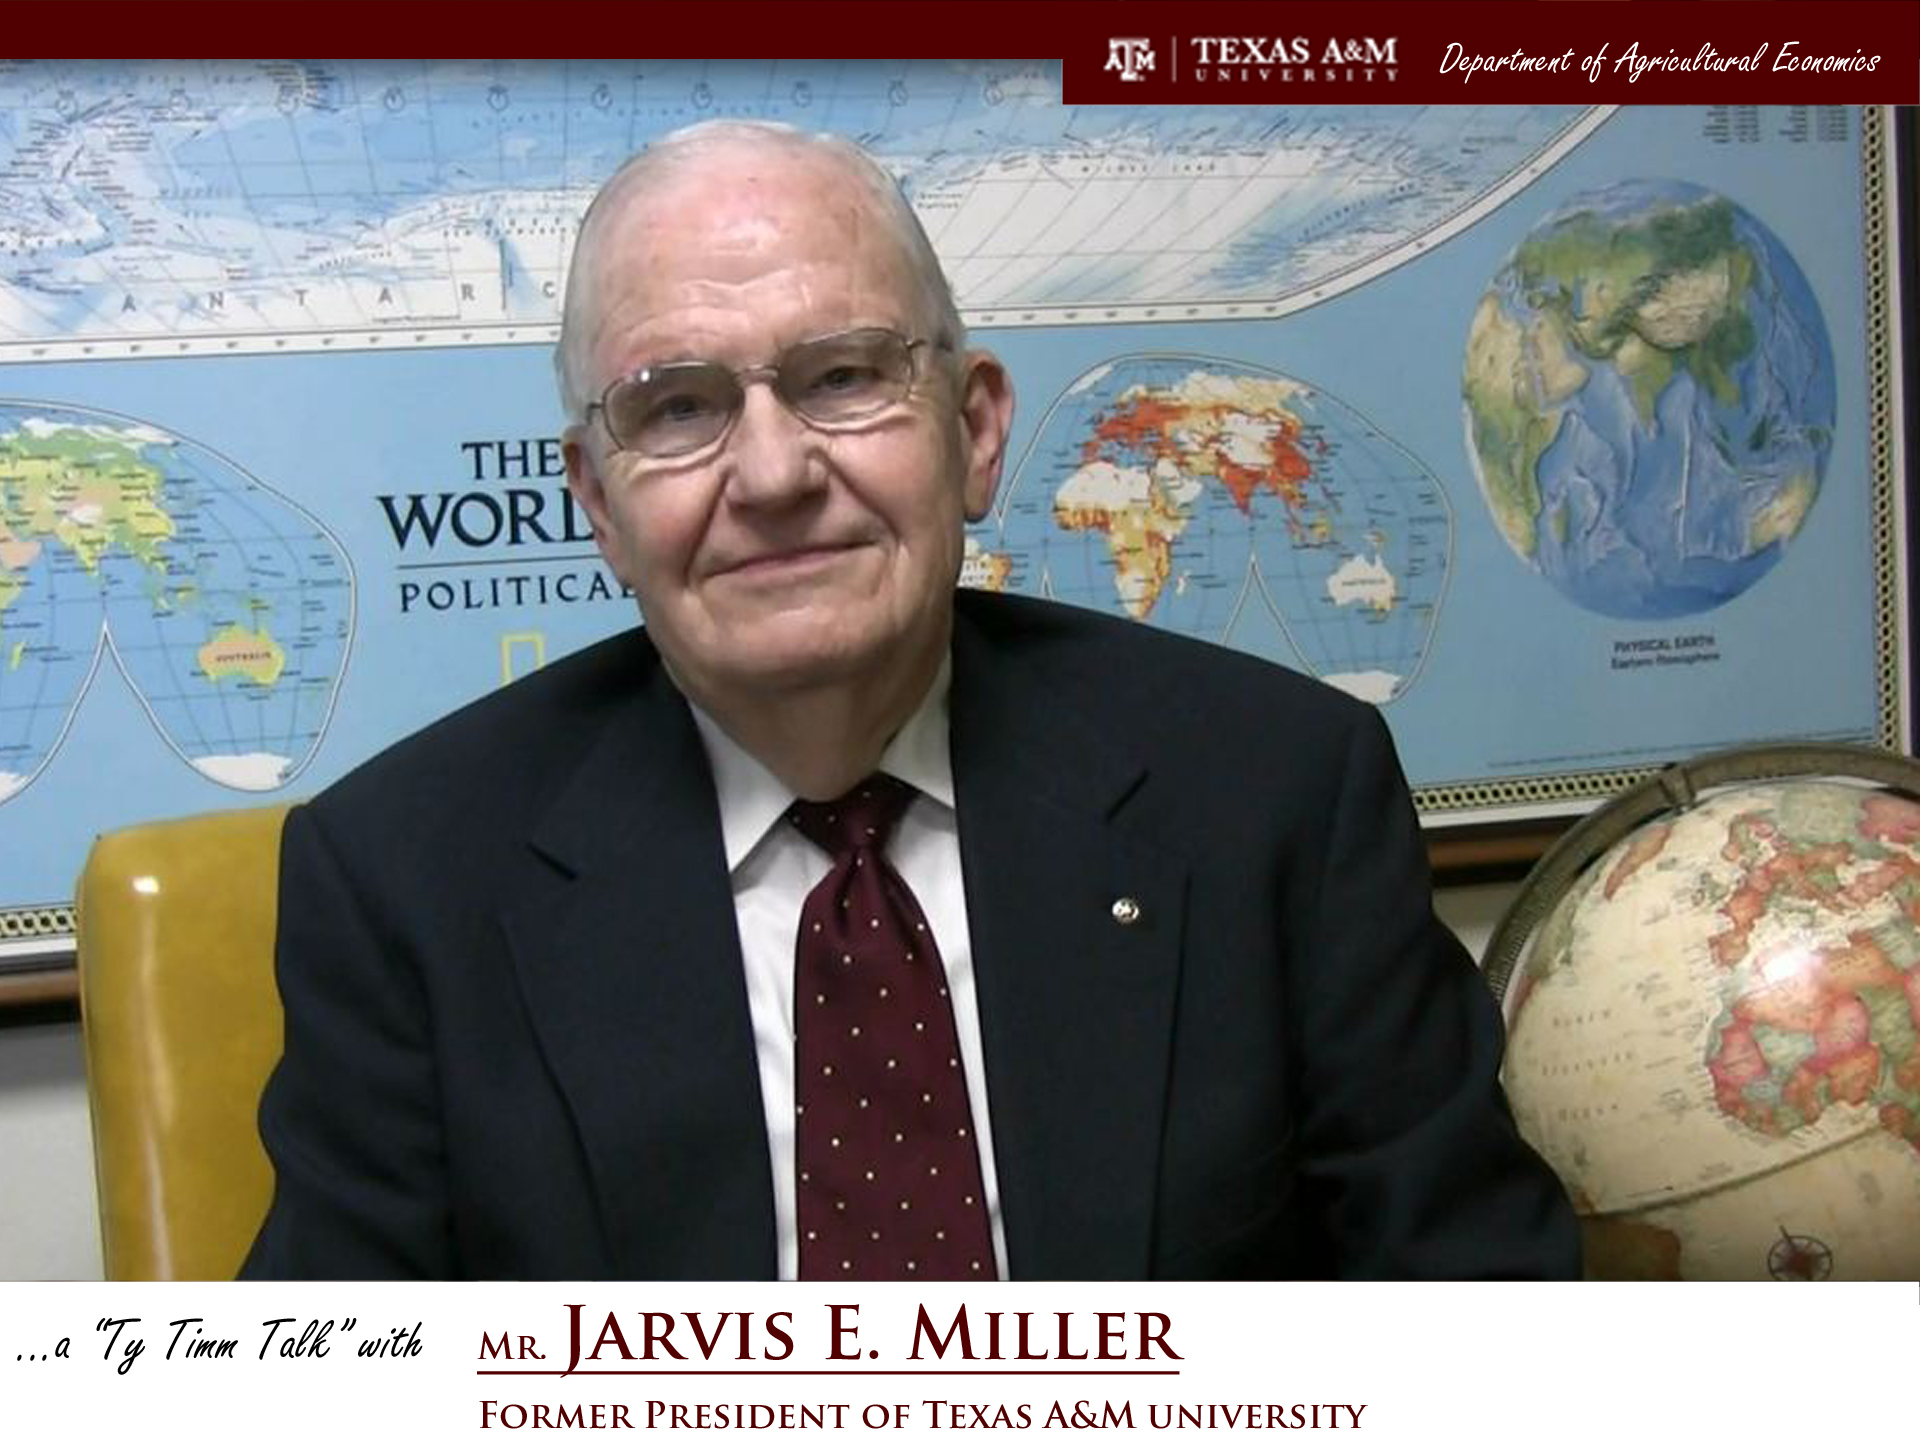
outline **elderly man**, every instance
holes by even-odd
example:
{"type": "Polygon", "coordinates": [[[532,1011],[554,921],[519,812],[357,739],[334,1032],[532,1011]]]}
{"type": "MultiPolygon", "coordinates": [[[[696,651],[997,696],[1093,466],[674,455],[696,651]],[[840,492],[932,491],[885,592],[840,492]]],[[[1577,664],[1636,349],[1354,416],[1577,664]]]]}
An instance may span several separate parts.
{"type": "Polygon", "coordinates": [[[846,142],[725,123],[680,133],[628,163],[594,201],[575,251],[560,356],[571,486],[608,564],[636,593],[646,623],[471,706],[381,756],[290,817],[284,844],[280,955],[287,1051],[261,1106],[278,1185],[248,1275],[904,1279],[1564,1275],[1578,1266],[1573,1223],[1556,1183],[1513,1133],[1495,1085],[1500,1023],[1469,962],[1431,915],[1419,835],[1382,724],[1368,707],[1260,662],[1072,609],[957,591],[965,520],[986,515],[1005,459],[1013,392],[998,360],[970,348],[929,242],[885,173],[846,142]]]}

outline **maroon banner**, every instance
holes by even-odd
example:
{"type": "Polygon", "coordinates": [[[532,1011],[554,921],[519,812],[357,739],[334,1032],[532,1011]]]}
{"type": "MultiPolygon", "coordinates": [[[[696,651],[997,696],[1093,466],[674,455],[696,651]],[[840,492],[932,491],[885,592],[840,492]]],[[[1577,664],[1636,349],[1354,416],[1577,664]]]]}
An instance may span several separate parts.
{"type": "Polygon", "coordinates": [[[1920,5],[1859,0],[1721,0],[1717,3],[1500,0],[1275,4],[1189,0],[1097,3],[1093,0],[821,0],[677,6],[511,0],[342,0],[249,4],[218,0],[17,0],[7,5],[7,48],[15,55],[59,56],[109,49],[123,56],[316,54],[347,58],[393,55],[406,48],[447,55],[637,52],[667,57],[747,50],[762,58],[876,58],[913,51],[1062,59],[1064,100],[1071,104],[1526,103],[1908,103],[1920,98],[1920,5]]]}
{"type": "Polygon", "coordinates": [[[341,58],[393,55],[406,48],[447,55],[643,53],[670,57],[747,50],[762,58],[872,58],[916,52],[1061,58],[1067,103],[1905,103],[1920,99],[1920,5],[1862,0],[1721,0],[1717,3],[1497,0],[1438,3],[1386,0],[1288,4],[1174,0],[1103,4],[1090,0],[821,0],[676,6],[511,0],[234,4],[224,0],[16,0],[6,6],[8,51],[19,56],[113,51],[126,57],[324,53],[341,58]]]}

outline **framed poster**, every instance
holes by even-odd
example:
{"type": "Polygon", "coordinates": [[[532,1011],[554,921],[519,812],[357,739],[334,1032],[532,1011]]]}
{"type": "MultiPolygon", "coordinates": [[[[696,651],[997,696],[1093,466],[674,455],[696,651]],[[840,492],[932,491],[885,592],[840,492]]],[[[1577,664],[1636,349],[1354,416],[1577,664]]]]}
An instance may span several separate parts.
{"type": "Polygon", "coordinates": [[[1052,596],[1268,656],[1382,707],[1429,825],[1445,841],[1580,811],[1659,763],[1725,745],[1791,737],[1901,744],[1906,696],[1893,141],[1887,112],[1853,107],[1064,107],[1048,62],[14,62],[0,69],[0,159],[10,196],[0,287],[0,966],[43,966],[70,948],[72,880],[95,833],[147,819],[307,795],[421,723],[635,619],[566,496],[549,360],[565,263],[582,209],[601,180],[647,139],[704,118],[747,115],[852,135],[896,172],[944,258],[975,342],[1000,351],[1022,395],[1009,468],[994,513],[970,532],[963,583],[1052,596]]]}

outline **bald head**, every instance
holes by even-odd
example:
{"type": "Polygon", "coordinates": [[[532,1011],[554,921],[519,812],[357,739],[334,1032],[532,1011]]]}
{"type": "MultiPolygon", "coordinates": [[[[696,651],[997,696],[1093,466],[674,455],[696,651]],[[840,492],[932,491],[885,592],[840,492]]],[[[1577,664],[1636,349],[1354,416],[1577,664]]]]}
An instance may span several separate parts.
{"type": "MultiPolygon", "coordinates": [[[[856,145],[837,136],[812,135],[769,122],[712,121],[677,131],[630,158],[600,189],[582,221],[567,278],[560,340],[554,356],[561,400],[570,423],[583,421],[587,405],[611,376],[593,376],[591,358],[599,334],[606,281],[621,268],[634,236],[662,226],[690,226],[708,218],[678,215],[672,202],[693,182],[722,169],[766,167],[775,174],[811,174],[828,197],[863,209],[898,251],[918,301],[926,333],[940,341],[943,353],[958,354],[964,347],[964,329],[936,255],[915,214],[893,179],[856,145]]],[[[753,217],[737,213],[728,220],[736,235],[753,217]]]]}

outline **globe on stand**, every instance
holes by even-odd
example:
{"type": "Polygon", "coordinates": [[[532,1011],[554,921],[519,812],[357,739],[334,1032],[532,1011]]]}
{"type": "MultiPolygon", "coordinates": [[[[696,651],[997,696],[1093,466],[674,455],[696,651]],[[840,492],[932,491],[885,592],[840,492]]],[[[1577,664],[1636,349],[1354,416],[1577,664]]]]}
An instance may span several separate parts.
{"type": "Polygon", "coordinates": [[[1813,745],[1751,747],[1668,768],[1580,822],[1542,858],[1489,943],[1486,974],[1505,1002],[1510,1033],[1504,1079],[1519,1128],[1559,1173],[1583,1218],[1589,1274],[1599,1278],[1741,1279],[1920,1278],[1920,801],[1920,763],[1874,750],[1813,745]]]}

